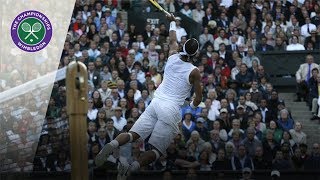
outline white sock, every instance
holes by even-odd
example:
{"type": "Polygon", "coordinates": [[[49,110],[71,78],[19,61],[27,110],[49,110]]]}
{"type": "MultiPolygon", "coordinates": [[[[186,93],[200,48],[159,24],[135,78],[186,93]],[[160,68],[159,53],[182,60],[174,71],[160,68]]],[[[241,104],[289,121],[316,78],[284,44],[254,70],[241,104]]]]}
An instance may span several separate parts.
{"type": "Polygon", "coordinates": [[[119,142],[116,140],[112,140],[109,144],[114,148],[118,148],[119,146],[119,142]]]}
{"type": "Polygon", "coordinates": [[[138,161],[134,161],[130,166],[130,170],[129,168],[130,172],[137,171],[140,167],[140,165],[138,161]]]}

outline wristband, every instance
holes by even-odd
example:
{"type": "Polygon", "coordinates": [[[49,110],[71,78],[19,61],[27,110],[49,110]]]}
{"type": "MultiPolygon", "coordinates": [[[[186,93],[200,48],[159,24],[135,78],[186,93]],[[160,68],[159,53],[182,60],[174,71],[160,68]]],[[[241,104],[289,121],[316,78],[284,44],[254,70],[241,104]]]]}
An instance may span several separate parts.
{"type": "Polygon", "coordinates": [[[175,21],[171,21],[170,24],[169,32],[170,31],[176,31],[176,22],[175,21]]]}
{"type": "Polygon", "coordinates": [[[190,106],[192,109],[196,109],[198,107],[194,106],[193,101],[191,101],[190,106]]]}

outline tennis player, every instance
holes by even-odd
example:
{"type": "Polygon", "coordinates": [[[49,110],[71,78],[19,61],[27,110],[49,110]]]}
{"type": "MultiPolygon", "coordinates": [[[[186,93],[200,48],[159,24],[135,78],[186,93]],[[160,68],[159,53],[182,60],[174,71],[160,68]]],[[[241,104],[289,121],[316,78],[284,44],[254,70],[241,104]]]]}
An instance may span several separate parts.
{"type": "Polygon", "coordinates": [[[155,96],[150,104],[135,123],[128,133],[122,133],[109,143],[105,145],[96,157],[95,162],[97,166],[102,166],[108,157],[113,151],[116,148],[130,142],[135,141],[140,138],[144,140],[151,134],[149,141],[153,149],[142,154],[138,160],[133,162],[130,164],[120,163],[118,176],[126,177],[128,173],[137,170],[141,167],[145,166],[158,159],[160,156],[165,154],[168,147],[173,139],[179,133],[178,124],[181,120],[181,107],[184,103],[186,98],[190,96],[190,92],[193,86],[196,95],[195,99],[190,104],[191,108],[196,108],[200,103],[202,99],[202,91],[200,83],[200,73],[197,67],[192,64],[192,58],[196,55],[199,48],[199,44],[197,40],[193,38],[186,41],[183,45],[182,52],[179,52],[179,46],[176,37],[176,24],[174,15],[172,14],[166,18],[171,21],[170,23],[169,35],[170,41],[170,55],[166,64],[164,72],[164,77],[162,82],[155,92],[155,96]]]}

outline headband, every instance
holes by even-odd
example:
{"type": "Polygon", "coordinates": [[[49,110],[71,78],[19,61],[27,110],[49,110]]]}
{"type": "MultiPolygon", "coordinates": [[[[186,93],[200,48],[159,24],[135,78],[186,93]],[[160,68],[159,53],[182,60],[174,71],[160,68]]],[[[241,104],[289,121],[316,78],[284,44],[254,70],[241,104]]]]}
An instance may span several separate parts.
{"type": "Polygon", "coordinates": [[[191,57],[189,56],[194,56],[197,52],[199,48],[199,44],[197,40],[195,38],[191,38],[193,39],[197,42],[198,46],[197,51],[196,49],[195,53],[191,54],[188,54],[186,51],[185,46],[189,40],[192,40],[190,39],[189,39],[184,43],[183,48],[183,52],[178,53],[181,55],[185,55],[191,57]]]}

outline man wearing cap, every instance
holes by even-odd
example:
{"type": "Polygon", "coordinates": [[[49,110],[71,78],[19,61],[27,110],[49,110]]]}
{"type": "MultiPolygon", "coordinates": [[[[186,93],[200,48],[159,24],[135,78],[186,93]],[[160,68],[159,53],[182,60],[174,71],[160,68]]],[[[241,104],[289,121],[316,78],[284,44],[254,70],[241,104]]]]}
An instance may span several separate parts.
{"type": "MultiPolygon", "coordinates": [[[[236,113],[235,118],[239,119],[241,123],[241,129],[246,129],[248,126],[248,114],[246,109],[249,107],[244,106],[240,104],[239,104],[236,109],[236,113]]],[[[252,112],[251,110],[250,112],[252,112]]]]}
{"type": "Polygon", "coordinates": [[[111,11],[111,9],[110,8],[106,8],[105,12],[105,16],[106,22],[109,28],[110,28],[115,24],[115,20],[116,18],[112,16],[111,11]]]}
{"type": "Polygon", "coordinates": [[[271,171],[271,176],[272,180],[279,179],[280,177],[280,172],[278,170],[275,170],[271,171]]]}
{"type": "Polygon", "coordinates": [[[181,24],[181,20],[183,20],[179,17],[176,17],[176,37],[179,44],[181,40],[182,35],[183,36],[187,36],[187,33],[184,28],[180,26],[181,24]]]}
{"type": "Polygon", "coordinates": [[[252,180],[251,175],[252,177],[252,172],[250,168],[248,167],[244,168],[243,167],[242,174],[242,178],[239,180],[252,180]]]}
{"type": "Polygon", "coordinates": [[[198,119],[197,117],[195,130],[199,132],[201,138],[206,141],[208,140],[208,130],[205,126],[206,122],[205,121],[202,117],[199,117],[198,119]]]}
{"type": "Polygon", "coordinates": [[[114,108],[115,112],[115,115],[110,118],[112,119],[114,123],[114,127],[119,131],[122,131],[123,127],[127,124],[127,120],[123,117],[122,116],[122,111],[121,107],[118,107],[118,106],[114,108]]]}
{"type": "Polygon", "coordinates": [[[101,166],[112,152],[120,146],[136,141],[138,139],[144,140],[148,137],[150,137],[148,142],[151,146],[151,150],[145,152],[135,161],[130,164],[121,161],[118,170],[118,178],[126,178],[126,176],[132,172],[157,160],[162,155],[166,155],[166,150],[169,146],[174,138],[179,133],[179,128],[178,124],[181,120],[181,106],[185,103],[185,99],[189,97],[192,87],[196,95],[190,106],[194,109],[198,107],[202,100],[202,90],[200,82],[201,76],[198,68],[192,64],[193,58],[197,53],[199,49],[199,44],[197,40],[193,38],[186,41],[183,45],[183,49],[179,53],[179,46],[177,42],[177,24],[172,13],[168,18],[170,21],[169,37],[170,41],[170,45],[169,57],[166,66],[162,83],[157,89],[154,94],[154,97],[150,104],[140,116],[128,133],[121,133],[117,138],[106,145],[95,158],[95,162],[97,166],[101,166]]]}

